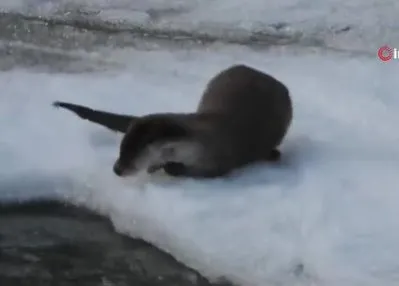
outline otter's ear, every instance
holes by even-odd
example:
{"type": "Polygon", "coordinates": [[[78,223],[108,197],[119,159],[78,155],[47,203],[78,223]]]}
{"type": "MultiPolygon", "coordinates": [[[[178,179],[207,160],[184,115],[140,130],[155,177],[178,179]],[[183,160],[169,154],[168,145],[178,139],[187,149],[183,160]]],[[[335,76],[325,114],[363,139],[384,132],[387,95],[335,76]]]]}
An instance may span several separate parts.
{"type": "Polygon", "coordinates": [[[124,133],[125,133],[131,123],[137,120],[137,116],[132,116],[107,112],[93,109],[80,105],[69,103],[57,101],[53,103],[53,107],[61,107],[73,112],[81,118],[98,124],[110,129],[114,131],[118,131],[124,133]]]}

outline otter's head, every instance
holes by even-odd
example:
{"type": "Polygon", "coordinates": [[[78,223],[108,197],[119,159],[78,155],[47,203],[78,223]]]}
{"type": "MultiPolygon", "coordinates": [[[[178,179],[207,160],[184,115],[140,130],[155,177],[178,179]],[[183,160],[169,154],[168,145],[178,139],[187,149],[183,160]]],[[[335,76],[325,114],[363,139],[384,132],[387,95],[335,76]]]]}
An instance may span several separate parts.
{"type": "MultiPolygon", "coordinates": [[[[142,117],[130,125],[125,134],[121,142],[119,156],[115,162],[113,168],[115,174],[122,177],[130,175],[135,173],[142,169],[147,168],[151,165],[161,164],[173,158],[176,154],[176,150],[181,142],[187,142],[190,134],[189,130],[183,125],[178,123],[169,116],[150,115],[142,117]]],[[[180,149],[177,153],[182,153],[180,149]]]]}

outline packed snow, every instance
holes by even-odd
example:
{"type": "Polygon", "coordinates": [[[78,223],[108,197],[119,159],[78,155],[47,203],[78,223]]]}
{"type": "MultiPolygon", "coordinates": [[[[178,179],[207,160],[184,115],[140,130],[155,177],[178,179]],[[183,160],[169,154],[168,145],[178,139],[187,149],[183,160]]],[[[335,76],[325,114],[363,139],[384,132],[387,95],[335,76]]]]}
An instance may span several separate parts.
{"type": "Polygon", "coordinates": [[[363,0],[349,3],[337,0],[318,2],[306,0],[244,2],[227,0],[182,1],[144,0],[137,1],[9,0],[0,2],[1,10],[54,15],[59,12],[78,8],[89,11],[101,10],[99,17],[110,20],[123,20],[162,27],[201,30],[262,30],[274,24],[288,23],[284,29],[326,36],[331,29],[346,31],[332,36],[330,40],[337,46],[352,51],[339,53],[318,49],[291,47],[278,47],[257,52],[249,48],[216,44],[203,49],[156,49],[145,51],[129,49],[98,52],[89,57],[114,64],[108,71],[79,74],[50,73],[21,68],[0,72],[1,91],[0,96],[0,201],[8,201],[53,198],[85,206],[111,218],[116,230],[151,242],[210,278],[226,277],[243,285],[266,286],[272,285],[287,286],[393,286],[399,285],[399,175],[399,131],[398,63],[394,60],[383,64],[375,55],[377,48],[385,44],[395,45],[399,29],[394,20],[399,7],[397,1],[383,1],[363,0]],[[121,135],[79,118],[70,112],[52,107],[51,103],[56,100],[68,101],[110,111],[140,115],[155,112],[194,111],[207,81],[220,70],[236,63],[244,63],[271,74],[286,84],[290,90],[294,106],[294,121],[281,148],[282,163],[252,166],[238,170],[232,177],[209,180],[178,179],[159,174],[155,176],[141,175],[124,179],[113,175],[112,165],[117,156],[121,135]]]}
{"type": "Polygon", "coordinates": [[[395,62],[383,63],[374,58],[287,49],[259,53],[242,47],[216,47],[207,50],[147,51],[114,51],[112,59],[125,63],[125,69],[99,73],[77,74],[49,74],[16,69],[1,73],[0,122],[2,133],[0,144],[0,195],[2,200],[18,200],[46,198],[57,198],[86,206],[110,217],[118,231],[150,241],[211,278],[224,276],[247,285],[291,285],[394,286],[399,282],[399,232],[398,207],[399,134],[397,130],[399,100],[396,91],[399,87],[396,77],[398,70],[395,62]],[[160,174],[154,177],[142,174],[136,178],[122,179],[113,175],[112,164],[117,155],[120,135],[81,119],[68,111],[52,108],[53,100],[64,100],[106,110],[139,114],[161,111],[187,111],[195,109],[205,83],[219,70],[238,62],[247,64],[272,74],[284,82],[291,90],[295,113],[294,122],[282,147],[283,161],[276,165],[257,165],[237,171],[233,177],[210,180],[174,179],[160,174]]]}

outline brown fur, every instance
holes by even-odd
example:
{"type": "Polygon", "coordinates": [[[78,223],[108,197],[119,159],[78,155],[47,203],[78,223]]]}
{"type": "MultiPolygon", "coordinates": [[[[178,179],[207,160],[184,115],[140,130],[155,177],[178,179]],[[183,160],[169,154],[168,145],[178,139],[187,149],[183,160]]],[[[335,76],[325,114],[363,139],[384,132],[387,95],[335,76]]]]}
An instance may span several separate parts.
{"type": "Polygon", "coordinates": [[[173,176],[202,177],[216,177],[225,175],[235,169],[251,163],[262,161],[274,161],[280,158],[278,148],[285,136],[291,123],[293,114],[291,101],[287,87],[279,81],[269,75],[245,65],[236,65],[222,71],[212,78],[207,85],[195,113],[178,113],[151,114],[141,117],[129,117],[122,115],[118,115],[106,113],[86,112],[87,119],[105,126],[110,127],[109,118],[118,122],[118,131],[126,130],[120,146],[120,153],[114,165],[114,172],[119,176],[124,176],[137,170],[136,162],[141,155],[151,148],[158,152],[146,168],[151,172],[161,168],[167,173],[173,176]]]}
{"type": "Polygon", "coordinates": [[[214,177],[226,175],[231,171],[242,166],[259,161],[274,161],[279,159],[280,153],[277,149],[284,137],[292,120],[292,105],[288,90],[283,84],[272,77],[246,66],[240,65],[229,68],[223,71],[210,80],[205,90],[195,113],[185,114],[163,114],[151,115],[142,119],[150,129],[139,132],[136,128],[140,123],[133,124],[131,129],[127,131],[120,147],[120,155],[115,166],[119,166],[119,160],[129,158],[131,162],[144,148],[154,142],[164,142],[177,141],[182,139],[197,142],[204,148],[198,149],[200,159],[190,164],[185,161],[167,161],[160,165],[169,174],[175,176],[204,177],[214,177]],[[172,131],[177,127],[185,131],[180,133],[176,136],[172,131]],[[126,155],[131,150],[139,151],[134,154],[126,155]],[[151,140],[147,140],[150,133],[151,140]],[[132,144],[125,144],[128,140],[132,144]]]}
{"type": "Polygon", "coordinates": [[[118,175],[122,175],[128,168],[137,169],[132,164],[133,159],[140,155],[147,146],[157,142],[161,143],[176,140],[190,136],[189,129],[184,127],[181,122],[179,122],[177,117],[170,114],[160,115],[162,114],[146,115],[142,117],[133,124],[128,127],[126,134],[123,138],[120,145],[120,151],[119,156],[114,165],[113,170],[118,175]]]}
{"type": "Polygon", "coordinates": [[[53,102],[53,106],[58,108],[60,107],[64,108],[73,112],[83,119],[89,120],[89,121],[97,123],[110,129],[114,131],[117,131],[125,133],[130,124],[137,119],[137,117],[128,115],[116,114],[108,112],[97,110],[92,109],[84,106],[60,101],[53,102]]]}

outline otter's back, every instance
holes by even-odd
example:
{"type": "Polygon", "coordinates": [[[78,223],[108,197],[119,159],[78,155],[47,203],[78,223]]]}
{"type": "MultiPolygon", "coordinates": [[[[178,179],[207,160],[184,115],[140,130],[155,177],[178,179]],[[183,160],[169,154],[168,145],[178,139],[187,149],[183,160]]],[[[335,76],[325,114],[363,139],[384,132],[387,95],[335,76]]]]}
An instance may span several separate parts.
{"type": "Polygon", "coordinates": [[[210,80],[204,92],[197,109],[197,113],[207,113],[220,114],[222,118],[219,123],[219,133],[225,135],[222,137],[229,141],[232,148],[241,152],[247,153],[247,157],[254,157],[259,156],[259,152],[266,151],[280,144],[290,124],[292,117],[292,105],[288,90],[286,86],[271,76],[250,67],[243,65],[235,65],[221,72],[210,80]]]}
{"type": "Polygon", "coordinates": [[[236,65],[222,71],[212,78],[207,85],[197,108],[197,112],[254,112],[254,106],[259,110],[263,110],[267,108],[271,110],[281,105],[286,106],[291,105],[288,89],[279,81],[273,77],[255,69],[244,65],[236,65]]]}

